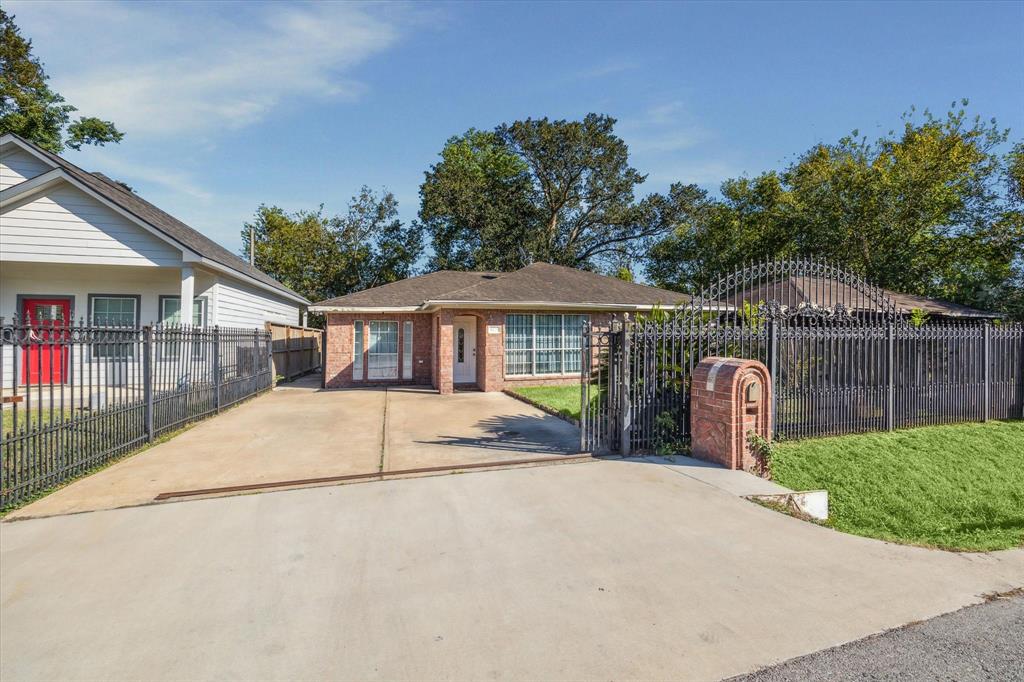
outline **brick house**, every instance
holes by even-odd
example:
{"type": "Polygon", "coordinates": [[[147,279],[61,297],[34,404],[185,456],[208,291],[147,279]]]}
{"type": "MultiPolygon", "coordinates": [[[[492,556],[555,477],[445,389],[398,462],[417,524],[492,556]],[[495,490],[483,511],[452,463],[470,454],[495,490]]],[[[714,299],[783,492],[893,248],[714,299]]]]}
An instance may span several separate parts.
{"type": "Polygon", "coordinates": [[[457,386],[497,392],[513,386],[579,382],[581,330],[586,322],[606,328],[617,315],[651,310],[655,306],[674,307],[690,300],[687,295],[547,263],[535,263],[511,273],[439,271],[316,303],[309,311],[327,314],[324,384],[329,388],[385,384],[430,385],[441,393],[451,393],[457,386]]]}

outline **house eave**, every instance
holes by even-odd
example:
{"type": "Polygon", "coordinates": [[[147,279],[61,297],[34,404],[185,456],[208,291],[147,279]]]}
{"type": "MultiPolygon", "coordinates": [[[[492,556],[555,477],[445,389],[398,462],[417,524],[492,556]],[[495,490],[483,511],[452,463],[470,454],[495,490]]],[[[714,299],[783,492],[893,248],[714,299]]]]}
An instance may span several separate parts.
{"type": "Polygon", "coordinates": [[[319,313],[428,313],[443,309],[487,309],[510,310],[586,310],[620,312],[647,312],[657,307],[651,304],[623,304],[533,301],[502,302],[498,301],[463,301],[429,300],[418,306],[350,306],[328,305],[311,305],[308,311],[319,313]]]}

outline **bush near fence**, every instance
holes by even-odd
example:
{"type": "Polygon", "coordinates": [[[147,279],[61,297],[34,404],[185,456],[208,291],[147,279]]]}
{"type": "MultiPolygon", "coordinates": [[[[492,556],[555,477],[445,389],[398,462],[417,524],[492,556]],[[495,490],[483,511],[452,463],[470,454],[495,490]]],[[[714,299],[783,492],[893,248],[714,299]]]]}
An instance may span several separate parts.
{"type": "Polygon", "coordinates": [[[57,327],[15,322],[0,324],[0,367],[3,371],[0,393],[3,421],[0,430],[0,509],[17,504],[153,441],[158,435],[173,431],[272,387],[271,335],[263,330],[168,325],[127,327],[74,324],[57,327]]]}

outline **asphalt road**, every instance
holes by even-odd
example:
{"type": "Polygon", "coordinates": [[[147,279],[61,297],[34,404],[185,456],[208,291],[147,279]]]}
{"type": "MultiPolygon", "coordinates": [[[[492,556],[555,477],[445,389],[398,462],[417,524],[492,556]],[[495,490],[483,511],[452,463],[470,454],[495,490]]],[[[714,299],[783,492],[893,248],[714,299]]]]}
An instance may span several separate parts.
{"type": "Polygon", "coordinates": [[[814,681],[873,680],[953,680],[966,682],[985,680],[1024,680],[1024,594],[964,608],[958,611],[802,657],[747,675],[733,678],[732,682],[814,681]]]}

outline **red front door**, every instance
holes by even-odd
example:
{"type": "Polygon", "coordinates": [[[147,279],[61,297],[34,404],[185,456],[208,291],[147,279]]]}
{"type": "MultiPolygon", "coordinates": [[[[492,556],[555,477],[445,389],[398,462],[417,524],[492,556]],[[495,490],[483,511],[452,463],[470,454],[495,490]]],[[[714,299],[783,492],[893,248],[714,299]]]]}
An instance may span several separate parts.
{"type": "Polygon", "coordinates": [[[57,298],[28,298],[23,300],[23,313],[25,323],[31,326],[31,344],[24,347],[23,359],[22,380],[24,384],[63,383],[67,373],[68,361],[68,351],[64,341],[67,334],[63,331],[70,321],[70,300],[57,298]]]}

